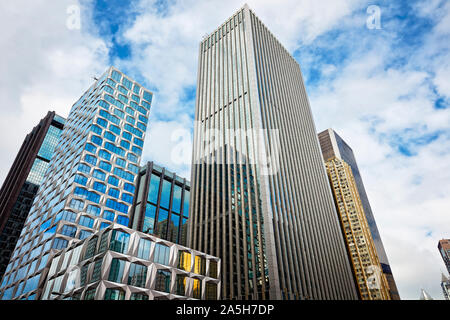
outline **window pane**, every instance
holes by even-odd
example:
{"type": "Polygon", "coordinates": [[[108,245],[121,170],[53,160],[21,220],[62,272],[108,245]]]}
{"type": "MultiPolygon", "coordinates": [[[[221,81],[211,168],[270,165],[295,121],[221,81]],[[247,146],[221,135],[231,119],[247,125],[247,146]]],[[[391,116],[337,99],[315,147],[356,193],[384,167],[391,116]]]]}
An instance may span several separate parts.
{"type": "Polygon", "coordinates": [[[157,204],[158,196],[160,181],[160,177],[154,174],[152,174],[151,177],[149,191],[148,197],[148,201],[149,201],[154,204],[157,204]]]}
{"type": "Polygon", "coordinates": [[[167,209],[169,208],[171,187],[171,182],[167,181],[168,180],[163,180],[163,185],[162,189],[160,206],[165,208],[167,209]]]}

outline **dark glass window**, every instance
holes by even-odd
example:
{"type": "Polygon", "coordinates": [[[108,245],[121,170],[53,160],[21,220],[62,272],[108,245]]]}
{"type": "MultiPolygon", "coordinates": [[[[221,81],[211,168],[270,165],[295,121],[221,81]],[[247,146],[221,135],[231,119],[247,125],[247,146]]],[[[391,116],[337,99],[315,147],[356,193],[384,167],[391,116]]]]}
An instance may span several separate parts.
{"type": "Polygon", "coordinates": [[[169,293],[170,291],[170,280],[171,274],[169,271],[165,270],[157,270],[155,284],[155,290],[169,293]]]}
{"type": "Polygon", "coordinates": [[[115,289],[107,288],[105,292],[105,296],[104,300],[124,300],[125,298],[125,293],[123,290],[119,289],[115,289]]]}
{"type": "Polygon", "coordinates": [[[130,285],[140,287],[145,287],[147,272],[147,267],[136,263],[131,263],[130,268],[128,279],[128,285],[130,285]]]}
{"type": "Polygon", "coordinates": [[[115,258],[113,258],[111,264],[108,280],[113,282],[122,283],[123,273],[125,265],[125,261],[115,258]]]}
{"type": "Polygon", "coordinates": [[[178,236],[179,230],[180,216],[176,215],[177,214],[172,214],[171,216],[171,220],[169,228],[169,238],[168,240],[175,243],[178,243],[178,236]]]}
{"type": "Polygon", "coordinates": [[[181,210],[181,203],[182,189],[180,186],[176,185],[174,185],[174,191],[172,207],[172,212],[174,212],[178,214],[180,214],[181,210]]]}
{"type": "Polygon", "coordinates": [[[128,248],[128,244],[130,235],[127,233],[122,232],[117,230],[113,230],[112,235],[110,246],[110,250],[112,250],[121,253],[126,253],[128,248]]]}
{"type": "Polygon", "coordinates": [[[154,226],[156,213],[156,209],[155,205],[147,204],[145,211],[145,215],[144,220],[143,227],[142,231],[145,233],[152,234],[154,233],[154,226]]]}
{"type": "Polygon", "coordinates": [[[165,265],[167,265],[169,264],[169,260],[170,248],[162,244],[158,243],[155,244],[154,262],[165,265]]]}

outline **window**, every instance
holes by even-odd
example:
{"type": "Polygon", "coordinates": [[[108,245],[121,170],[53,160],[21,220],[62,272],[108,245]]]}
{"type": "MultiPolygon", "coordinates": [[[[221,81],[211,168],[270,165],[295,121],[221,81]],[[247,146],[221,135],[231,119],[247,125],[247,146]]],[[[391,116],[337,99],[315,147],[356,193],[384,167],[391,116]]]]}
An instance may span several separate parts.
{"type": "Polygon", "coordinates": [[[138,252],[137,256],[142,259],[148,260],[149,259],[151,244],[152,243],[150,240],[144,239],[140,239],[138,247],[138,252]]]}
{"type": "Polygon", "coordinates": [[[72,201],[70,201],[69,207],[71,207],[73,209],[78,210],[82,210],[84,206],[84,202],[80,200],[76,199],[72,199],[72,201]]]}
{"type": "Polygon", "coordinates": [[[119,289],[113,289],[107,288],[105,292],[105,296],[104,300],[124,300],[125,298],[125,293],[123,290],[119,289]]]}
{"type": "Polygon", "coordinates": [[[134,185],[129,183],[125,183],[124,186],[124,190],[126,191],[134,194],[135,192],[135,187],[134,185]]]}
{"type": "Polygon", "coordinates": [[[158,220],[157,227],[155,235],[156,235],[162,238],[166,239],[168,223],[168,211],[160,207],[158,215],[158,220]]]}
{"type": "Polygon", "coordinates": [[[120,216],[117,216],[117,223],[124,226],[128,226],[129,222],[129,218],[122,216],[118,215],[120,216]]]}
{"type": "Polygon", "coordinates": [[[91,169],[91,167],[85,164],[81,163],[80,165],[79,163],[78,170],[79,172],[83,172],[89,174],[91,169]]]}
{"type": "Polygon", "coordinates": [[[96,153],[97,147],[96,147],[92,144],[91,143],[87,143],[85,147],[85,151],[86,149],[87,151],[92,153],[96,153]]]}
{"type": "Polygon", "coordinates": [[[169,236],[169,241],[171,241],[175,243],[178,243],[179,226],[180,222],[180,216],[175,214],[171,214],[171,218],[168,238],[169,236]]]}
{"type": "Polygon", "coordinates": [[[155,244],[154,262],[165,265],[169,265],[169,260],[170,248],[162,244],[159,243],[155,244]]]}
{"type": "Polygon", "coordinates": [[[202,275],[206,275],[206,261],[205,257],[197,256],[195,256],[194,261],[194,273],[202,275]]]}
{"type": "Polygon", "coordinates": [[[125,193],[122,194],[122,199],[123,201],[128,203],[131,204],[133,203],[133,196],[129,194],[125,193]]]}
{"type": "Polygon", "coordinates": [[[130,143],[128,141],[122,140],[121,139],[120,146],[121,146],[126,149],[129,150],[130,148],[130,143]]]}
{"type": "Polygon", "coordinates": [[[191,270],[191,255],[189,252],[185,251],[179,251],[179,257],[178,268],[185,271],[190,272],[191,270]]]}
{"type": "Polygon", "coordinates": [[[96,237],[94,237],[89,240],[86,251],[84,257],[84,259],[88,259],[94,256],[95,255],[98,238],[96,237]]]}
{"type": "Polygon", "coordinates": [[[94,300],[96,291],[96,288],[94,288],[87,290],[85,293],[83,301],[84,300],[94,300]]]}
{"type": "Polygon", "coordinates": [[[97,118],[97,124],[98,124],[103,127],[106,128],[107,128],[107,123],[108,125],[107,121],[101,118],[97,118]]]}
{"type": "Polygon", "coordinates": [[[128,248],[128,244],[130,235],[126,233],[117,230],[113,230],[112,235],[110,246],[110,250],[112,250],[121,253],[126,253],[126,252],[128,248]]]}
{"type": "Polygon", "coordinates": [[[105,138],[113,142],[117,141],[116,140],[116,136],[110,132],[108,131],[106,131],[104,135],[105,138]]]}
{"type": "Polygon", "coordinates": [[[101,161],[99,164],[100,169],[102,169],[108,172],[110,172],[112,168],[111,164],[108,163],[104,161],[101,161]]]}
{"type": "Polygon", "coordinates": [[[94,177],[100,180],[104,181],[106,177],[106,174],[105,173],[101,171],[96,169],[93,173],[93,177],[94,177]]]}
{"type": "Polygon", "coordinates": [[[189,207],[190,195],[190,191],[185,191],[184,198],[183,216],[185,217],[189,217],[189,207]]]}
{"type": "Polygon", "coordinates": [[[86,186],[87,182],[88,179],[85,177],[81,175],[77,174],[76,176],[75,174],[74,182],[84,186],[86,186]]]}
{"type": "Polygon", "coordinates": [[[78,238],[81,240],[85,239],[92,235],[93,233],[89,231],[85,230],[81,230],[78,238]]]}
{"type": "Polygon", "coordinates": [[[154,174],[152,174],[151,177],[149,190],[148,197],[148,201],[149,201],[154,204],[157,204],[158,196],[160,181],[161,180],[160,177],[154,174]]]}
{"type": "Polygon", "coordinates": [[[116,158],[116,164],[124,168],[125,168],[126,164],[126,161],[124,159],[120,158],[116,158]]]}
{"type": "Polygon", "coordinates": [[[143,96],[145,100],[147,100],[150,104],[152,100],[152,94],[150,92],[146,91],[145,90],[143,96]]]}
{"type": "Polygon", "coordinates": [[[154,234],[154,227],[156,211],[156,207],[154,205],[148,204],[147,205],[145,211],[144,221],[143,225],[142,232],[150,234],[154,234]]]}
{"type": "Polygon", "coordinates": [[[60,233],[67,236],[71,237],[75,237],[75,236],[77,229],[76,227],[68,225],[64,225],[61,230],[60,233]]]}
{"type": "Polygon", "coordinates": [[[97,216],[99,216],[101,210],[100,207],[99,207],[92,205],[88,205],[87,209],[86,210],[87,213],[97,216]]]}
{"type": "Polygon", "coordinates": [[[107,210],[105,210],[103,214],[103,218],[110,221],[114,221],[115,217],[115,216],[114,212],[107,210]]]}
{"type": "Polygon", "coordinates": [[[147,267],[136,263],[131,263],[130,268],[128,279],[128,285],[130,285],[138,287],[145,287],[147,272],[147,267]]]}
{"type": "Polygon", "coordinates": [[[121,129],[118,127],[112,124],[110,124],[109,129],[114,133],[118,135],[122,134],[121,133],[121,129]]]}
{"type": "Polygon", "coordinates": [[[86,216],[81,216],[79,222],[79,224],[86,227],[91,228],[93,227],[94,221],[93,219],[86,216]]]}
{"type": "Polygon", "coordinates": [[[141,93],[140,92],[140,88],[141,90],[140,85],[139,87],[136,83],[133,88],[133,92],[137,94],[141,93]]]}
{"type": "Polygon", "coordinates": [[[130,300],[149,300],[149,296],[147,294],[143,293],[132,293],[130,297],[130,300]]]}
{"type": "Polygon", "coordinates": [[[128,153],[127,155],[127,159],[132,162],[137,163],[138,161],[138,160],[137,156],[131,153],[128,153]]]}
{"type": "Polygon", "coordinates": [[[110,188],[108,192],[108,196],[109,195],[113,197],[118,199],[120,195],[120,190],[112,188],[110,188]]]}
{"type": "Polygon", "coordinates": [[[68,241],[64,239],[59,238],[55,238],[54,242],[53,243],[52,248],[60,250],[66,248],[68,244],[68,241]]]}
{"type": "Polygon", "coordinates": [[[101,149],[99,152],[99,157],[104,159],[108,161],[110,161],[111,157],[111,154],[105,150],[101,149]]]}
{"type": "Polygon", "coordinates": [[[122,283],[123,273],[125,265],[125,261],[115,258],[113,258],[111,264],[108,280],[113,282],[122,283]]]}
{"type": "Polygon", "coordinates": [[[171,186],[172,186],[171,182],[168,181],[164,179],[163,182],[162,190],[161,195],[160,206],[166,209],[170,208],[169,207],[171,192],[171,186]]]}
{"type": "Polygon", "coordinates": [[[193,279],[193,298],[197,299],[201,299],[201,292],[202,282],[198,279],[193,279]]]}
{"type": "Polygon", "coordinates": [[[110,176],[108,179],[108,183],[112,185],[117,187],[119,183],[119,181],[116,177],[110,176]]]}
{"type": "Polygon", "coordinates": [[[209,271],[209,277],[217,279],[218,277],[218,265],[217,261],[210,260],[209,271]]]}
{"type": "Polygon", "coordinates": [[[174,185],[174,191],[172,207],[172,211],[178,214],[180,214],[181,210],[181,203],[182,189],[180,186],[176,185],[174,185]]]}
{"type": "Polygon", "coordinates": [[[187,277],[185,275],[177,274],[176,277],[176,294],[179,295],[185,296],[186,295],[185,291],[186,285],[186,281],[187,277]]]}
{"type": "Polygon", "coordinates": [[[103,141],[102,138],[98,137],[100,136],[93,135],[91,138],[91,140],[93,143],[98,145],[101,146],[103,141]]]}
{"type": "Polygon", "coordinates": [[[132,137],[133,136],[129,133],[124,131],[122,134],[123,138],[128,140],[131,141],[132,137]]]}
{"type": "Polygon", "coordinates": [[[93,187],[93,189],[99,192],[104,193],[105,193],[106,189],[106,185],[102,183],[98,182],[94,182],[93,187]]]}
{"type": "Polygon", "coordinates": [[[165,270],[157,270],[155,284],[155,290],[168,293],[170,292],[170,278],[171,274],[169,271],[165,270]]]}
{"type": "Polygon", "coordinates": [[[139,167],[130,163],[129,165],[128,163],[128,170],[136,174],[140,173],[139,172],[139,167]]]}
{"type": "Polygon", "coordinates": [[[138,138],[134,138],[133,141],[135,144],[141,147],[143,147],[143,140],[142,140],[138,138]]]}
{"type": "Polygon", "coordinates": [[[94,267],[91,280],[90,282],[92,283],[97,281],[100,280],[101,270],[103,259],[100,259],[96,261],[95,260],[94,267]]]}
{"type": "Polygon", "coordinates": [[[211,282],[207,282],[206,285],[205,290],[205,294],[206,300],[217,300],[217,284],[211,282]]]}

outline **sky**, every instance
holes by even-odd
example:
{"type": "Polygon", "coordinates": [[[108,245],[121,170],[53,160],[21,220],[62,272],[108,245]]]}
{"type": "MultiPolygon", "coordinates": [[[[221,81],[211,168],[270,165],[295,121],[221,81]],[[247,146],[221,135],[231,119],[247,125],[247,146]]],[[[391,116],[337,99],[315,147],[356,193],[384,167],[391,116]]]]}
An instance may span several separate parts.
{"type": "MultiPolygon", "coordinates": [[[[435,299],[444,299],[440,287],[441,272],[446,272],[437,248],[438,240],[450,237],[450,2],[443,0],[416,1],[312,0],[247,0],[248,5],[300,64],[318,133],[331,127],[351,146],[355,154],[386,252],[402,299],[418,299],[422,287],[435,299]]],[[[0,183],[4,179],[27,133],[52,109],[65,118],[72,105],[93,82],[93,77],[100,76],[111,64],[154,92],[154,96],[142,161],[153,160],[189,179],[199,43],[204,35],[212,32],[243,5],[244,1],[190,0],[32,0],[17,0],[0,2],[0,28],[5,31],[0,39],[0,102],[2,113],[0,120],[0,183]]]]}

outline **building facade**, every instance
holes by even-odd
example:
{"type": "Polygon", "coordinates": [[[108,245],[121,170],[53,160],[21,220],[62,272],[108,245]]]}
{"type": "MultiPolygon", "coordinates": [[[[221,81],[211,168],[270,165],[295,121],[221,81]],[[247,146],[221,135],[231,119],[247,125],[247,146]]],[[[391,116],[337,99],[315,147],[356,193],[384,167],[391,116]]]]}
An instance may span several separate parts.
{"type": "Polygon", "coordinates": [[[41,284],[43,288],[40,299],[45,300],[61,299],[66,300],[191,300],[199,299],[208,300],[218,300],[220,296],[220,259],[205,254],[145,233],[140,232],[115,224],[98,232],[94,235],[63,250],[58,251],[48,263],[43,272],[46,280],[41,284]]]}
{"type": "Polygon", "coordinates": [[[222,268],[222,299],[357,299],[357,292],[323,163],[314,123],[299,65],[249,8],[246,5],[206,38],[199,45],[199,58],[191,184],[192,188],[189,221],[188,246],[221,258],[222,268]]]}
{"type": "Polygon", "coordinates": [[[148,162],[147,165],[141,168],[137,181],[134,206],[131,225],[133,229],[146,233],[155,235],[159,237],[181,245],[186,245],[187,231],[187,222],[189,215],[190,187],[190,182],[174,173],[152,162],[148,162]]]}
{"type": "Polygon", "coordinates": [[[450,239],[441,239],[438,244],[438,248],[439,250],[446,267],[448,272],[450,273],[450,239]]]}
{"type": "Polygon", "coordinates": [[[358,287],[359,295],[362,300],[390,300],[390,295],[388,283],[381,269],[378,257],[359,195],[354,177],[350,166],[342,160],[337,158],[331,158],[325,163],[341,224],[342,230],[345,235],[348,252],[352,264],[354,276],[358,287]]]}
{"type": "Polygon", "coordinates": [[[350,166],[356,185],[360,201],[361,201],[366,220],[369,226],[371,236],[374,242],[381,268],[389,284],[391,299],[398,300],[400,299],[398,291],[391,269],[374,217],[364,186],[353,151],[347,143],[332,129],[328,129],[318,134],[318,136],[323,156],[325,162],[333,158],[341,159],[350,166]]]}
{"type": "Polygon", "coordinates": [[[63,249],[72,243],[86,238],[113,223],[128,226],[130,222],[131,207],[134,199],[136,177],[139,172],[139,167],[152,97],[152,93],[116,69],[111,67],[94,83],[72,107],[55,151],[33,204],[1,284],[0,295],[1,299],[34,299],[40,294],[38,286],[41,280],[41,273],[49,258],[51,249],[63,249]]]}
{"type": "Polygon", "coordinates": [[[445,300],[450,300],[450,281],[449,277],[448,277],[443,274],[442,273],[441,286],[445,300]]]}
{"type": "Polygon", "coordinates": [[[0,278],[2,278],[19,237],[32,204],[53,154],[63,128],[65,120],[53,112],[49,112],[30,133],[26,137],[4,182],[0,192],[0,278]]]}

